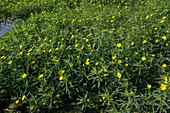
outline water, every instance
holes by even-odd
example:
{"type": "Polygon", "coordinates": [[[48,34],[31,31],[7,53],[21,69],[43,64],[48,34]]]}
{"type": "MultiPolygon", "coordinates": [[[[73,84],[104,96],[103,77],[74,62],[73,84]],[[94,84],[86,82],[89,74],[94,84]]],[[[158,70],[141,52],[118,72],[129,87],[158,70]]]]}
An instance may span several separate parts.
{"type": "Polygon", "coordinates": [[[7,32],[10,30],[12,30],[12,27],[9,25],[13,22],[11,21],[6,21],[8,22],[4,21],[2,22],[0,22],[0,36],[2,36],[7,32]]]}

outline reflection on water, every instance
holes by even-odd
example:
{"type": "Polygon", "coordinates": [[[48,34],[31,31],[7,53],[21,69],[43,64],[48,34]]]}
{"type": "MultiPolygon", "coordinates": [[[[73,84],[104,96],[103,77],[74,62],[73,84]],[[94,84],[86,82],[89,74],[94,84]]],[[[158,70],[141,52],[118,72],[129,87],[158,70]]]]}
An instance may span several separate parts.
{"type": "Polygon", "coordinates": [[[10,26],[9,25],[13,22],[11,21],[5,22],[4,20],[4,22],[0,22],[0,36],[2,36],[7,32],[13,28],[10,26]]]}

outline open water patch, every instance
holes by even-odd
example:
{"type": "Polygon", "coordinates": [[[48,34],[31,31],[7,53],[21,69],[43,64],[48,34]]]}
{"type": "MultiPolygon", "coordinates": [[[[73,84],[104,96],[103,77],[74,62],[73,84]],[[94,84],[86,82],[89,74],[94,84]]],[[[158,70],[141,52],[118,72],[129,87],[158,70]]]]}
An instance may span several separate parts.
{"type": "Polygon", "coordinates": [[[0,22],[0,36],[2,36],[7,32],[10,30],[12,30],[12,25],[11,27],[12,21],[2,21],[4,22],[0,22]]]}
{"type": "Polygon", "coordinates": [[[2,36],[7,32],[10,30],[12,30],[12,26],[15,24],[19,23],[21,20],[19,19],[15,19],[17,20],[11,20],[1,21],[0,24],[0,36],[2,36]]]}

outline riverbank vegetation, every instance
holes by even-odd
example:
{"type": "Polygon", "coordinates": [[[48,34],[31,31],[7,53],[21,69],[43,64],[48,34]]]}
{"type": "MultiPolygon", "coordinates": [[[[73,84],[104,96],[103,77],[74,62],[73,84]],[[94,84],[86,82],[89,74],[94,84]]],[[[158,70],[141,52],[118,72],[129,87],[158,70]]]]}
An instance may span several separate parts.
{"type": "Polygon", "coordinates": [[[54,110],[58,112],[86,112],[91,111],[104,113],[108,112],[112,113],[117,112],[170,112],[170,48],[169,34],[170,30],[170,5],[168,0],[161,1],[159,0],[120,0],[79,0],[67,0],[63,1],[51,0],[43,0],[39,1],[33,0],[26,0],[22,2],[18,0],[1,0],[0,19],[3,20],[8,18],[15,19],[22,19],[20,23],[14,25],[11,31],[0,37],[0,102],[3,110],[8,111],[41,112],[39,111],[50,112],[54,110]]]}

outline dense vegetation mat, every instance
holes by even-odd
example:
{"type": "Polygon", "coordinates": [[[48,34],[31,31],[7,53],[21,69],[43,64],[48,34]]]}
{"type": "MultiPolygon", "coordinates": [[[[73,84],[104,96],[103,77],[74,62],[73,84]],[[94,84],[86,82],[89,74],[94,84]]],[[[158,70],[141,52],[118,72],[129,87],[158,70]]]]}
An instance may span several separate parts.
{"type": "Polygon", "coordinates": [[[170,82],[169,78],[170,74],[170,33],[170,5],[169,0],[127,0],[104,0],[79,0],[68,0],[64,1],[50,0],[44,0],[40,1],[34,0],[26,0],[22,2],[15,0],[1,0],[0,5],[0,16],[1,20],[8,18],[15,19],[16,17],[24,20],[14,26],[11,31],[0,37],[0,105],[2,110],[10,111],[39,112],[68,112],[72,110],[82,112],[90,112],[90,110],[96,112],[148,112],[169,112],[170,104],[170,82]]]}

